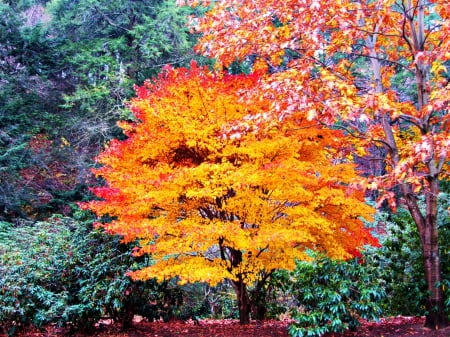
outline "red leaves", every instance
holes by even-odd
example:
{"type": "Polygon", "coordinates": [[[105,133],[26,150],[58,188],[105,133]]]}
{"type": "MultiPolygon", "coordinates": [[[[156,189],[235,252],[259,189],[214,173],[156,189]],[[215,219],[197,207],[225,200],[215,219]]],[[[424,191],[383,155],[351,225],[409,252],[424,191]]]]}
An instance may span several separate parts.
{"type": "MultiPolygon", "coordinates": [[[[290,321],[273,321],[252,322],[248,325],[240,326],[236,320],[200,320],[199,325],[195,325],[189,321],[172,321],[168,323],[158,322],[150,323],[140,319],[136,316],[132,327],[129,331],[125,330],[118,324],[113,324],[109,321],[102,321],[101,327],[94,334],[99,337],[171,337],[175,336],[194,337],[208,337],[212,336],[219,337],[288,337],[287,329],[290,321]]],[[[371,322],[361,321],[362,325],[354,332],[348,331],[343,334],[327,335],[323,337],[405,337],[409,336],[422,337],[447,337],[449,334],[449,328],[439,331],[428,330],[423,328],[424,321],[424,317],[411,317],[397,316],[389,318],[383,318],[378,322],[371,322]]],[[[50,335],[55,336],[65,336],[68,332],[63,329],[54,325],[41,328],[45,331],[26,331],[23,333],[18,333],[18,337],[32,336],[41,337],[50,335]]]]}

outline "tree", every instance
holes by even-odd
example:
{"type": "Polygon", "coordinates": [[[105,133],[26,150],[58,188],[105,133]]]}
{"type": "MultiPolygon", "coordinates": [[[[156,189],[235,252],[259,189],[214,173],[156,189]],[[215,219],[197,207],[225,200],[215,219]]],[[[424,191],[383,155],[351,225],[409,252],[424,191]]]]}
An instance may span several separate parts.
{"type": "Polygon", "coordinates": [[[60,90],[64,95],[64,103],[59,107],[65,115],[65,128],[59,130],[59,135],[65,138],[73,155],[66,157],[72,159],[72,175],[78,183],[89,184],[92,177],[89,170],[93,159],[102,149],[105,141],[113,137],[124,137],[120,130],[115,124],[118,119],[131,118],[124,102],[133,96],[133,84],[143,82],[145,78],[155,75],[164,64],[188,64],[193,55],[192,48],[195,39],[190,36],[186,24],[186,17],[190,9],[177,7],[173,1],[147,0],[143,1],[53,0],[48,3],[46,7],[52,18],[48,33],[57,53],[57,61],[52,73],[60,90]]]}
{"type": "MultiPolygon", "coordinates": [[[[325,2],[315,1],[269,1],[263,0],[241,1],[226,0],[215,2],[212,10],[192,21],[199,33],[203,34],[198,47],[199,51],[218,60],[218,65],[228,67],[236,60],[251,61],[254,69],[267,69],[267,75],[259,88],[252,91],[255,96],[272,97],[271,116],[275,119],[305,115],[309,120],[341,127],[347,131],[349,141],[354,143],[359,156],[369,156],[377,150],[378,158],[365,157],[369,160],[381,160],[384,168],[381,176],[370,176],[362,186],[371,190],[378,190],[381,195],[379,202],[387,201],[394,210],[396,204],[406,207],[418,228],[424,257],[425,273],[428,289],[426,326],[435,329],[447,326],[449,321],[445,314],[438,240],[437,213],[437,197],[440,191],[439,180],[448,180],[448,149],[450,145],[448,104],[450,99],[448,70],[450,39],[450,5],[444,1],[426,0],[370,0],[325,2]],[[426,202],[423,209],[419,204],[420,197],[426,202]]],[[[179,4],[196,5],[200,3],[209,5],[211,1],[178,1],[179,4]]]]}
{"type": "MultiPolygon", "coordinates": [[[[58,107],[62,102],[60,93],[48,78],[49,70],[54,64],[52,60],[53,51],[48,44],[45,35],[45,29],[42,25],[28,26],[22,11],[24,5],[17,2],[10,6],[0,1],[0,99],[2,103],[0,109],[0,217],[26,216],[26,210],[40,194],[20,175],[22,170],[37,163],[38,159],[29,149],[29,143],[33,135],[37,133],[48,133],[55,137],[54,131],[60,127],[61,120],[57,117],[58,107]]],[[[38,170],[42,170],[41,164],[38,170]]]]}
{"type": "Polygon", "coordinates": [[[186,20],[189,10],[177,7],[173,1],[146,0],[138,1],[61,0],[52,0],[47,7],[53,18],[52,33],[54,40],[59,43],[60,59],[60,76],[64,78],[71,90],[66,98],[68,108],[75,109],[85,116],[93,117],[102,111],[103,115],[96,124],[101,125],[103,120],[117,120],[117,111],[124,112],[123,102],[133,95],[132,87],[133,83],[141,83],[146,79],[156,74],[164,64],[188,64],[192,56],[193,39],[186,28],[186,20]]]}
{"type": "Polygon", "coordinates": [[[364,227],[360,217],[370,217],[373,209],[365,204],[362,193],[349,193],[347,183],[355,177],[354,165],[345,162],[330,164],[330,153],[341,145],[342,132],[319,128],[304,119],[296,119],[260,128],[253,122],[266,114],[268,101],[243,102],[240,98],[242,93],[254,87],[259,79],[257,74],[250,76],[213,73],[193,62],[190,69],[166,67],[157,79],[137,88],[137,97],[129,103],[137,119],[135,123],[120,123],[129,139],[121,141],[113,139],[97,160],[102,166],[94,171],[107,182],[106,186],[94,188],[93,192],[99,199],[81,205],[113,220],[102,225],[110,232],[122,235],[125,242],[141,240],[135,254],[151,254],[156,264],[130,274],[136,279],[147,279],[155,276],[162,280],[178,276],[181,283],[203,281],[214,285],[225,278],[231,280],[237,296],[241,323],[248,323],[251,304],[247,289],[249,285],[262,285],[277,268],[294,269],[295,259],[308,260],[310,250],[322,251],[332,258],[348,258],[357,254],[361,245],[376,242],[364,227]],[[244,118],[249,122],[246,126],[234,124],[244,118]]]}
{"type": "Polygon", "coordinates": [[[177,7],[173,1],[116,1],[82,0],[73,1],[20,0],[16,1],[0,1],[0,112],[0,218],[29,217],[44,219],[52,212],[68,215],[69,203],[82,199],[81,193],[93,177],[89,170],[93,159],[101,150],[106,138],[123,136],[115,125],[116,119],[129,117],[123,102],[133,95],[132,85],[158,72],[164,63],[188,64],[192,54],[193,37],[188,34],[186,15],[191,9],[177,7]]]}

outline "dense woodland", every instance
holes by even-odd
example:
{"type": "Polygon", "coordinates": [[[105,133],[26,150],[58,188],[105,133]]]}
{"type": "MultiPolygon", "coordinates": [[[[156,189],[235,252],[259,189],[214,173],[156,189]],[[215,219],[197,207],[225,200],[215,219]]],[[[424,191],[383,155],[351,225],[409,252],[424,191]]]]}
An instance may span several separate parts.
{"type": "Polygon", "coordinates": [[[357,328],[358,320],[400,315],[428,317],[425,323],[430,328],[446,328],[450,313],[450,188],[448,170],[450,78],[449,6],[436,1],[357,1],[324,8],[316,1],[305,2],[325,21],[315,20],[298,1],[242,1],[240,7],[232,1],[209,2],[150,0],[133,1],[71,0],[0,0],[0,331],[12,335],[30,326],[41,327],[52,323],[88,333],[105,316],[128,327],[136,314],[151,320],[215,318],[237,318],[244,324],[252,320],[292,318],[291,336],[314,336],[357,328]],[[390,31],[400,21],[403,35],[390,31]],[[349,29],[357,18],[357,31],[349,29]]]}

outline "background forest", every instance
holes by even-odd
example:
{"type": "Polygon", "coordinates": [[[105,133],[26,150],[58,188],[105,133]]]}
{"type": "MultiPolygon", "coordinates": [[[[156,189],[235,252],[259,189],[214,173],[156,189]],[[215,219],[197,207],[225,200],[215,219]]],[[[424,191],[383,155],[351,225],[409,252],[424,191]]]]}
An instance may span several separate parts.
{"type": "MultiPolygon", "coordinates": [[[[78,208],[77,203],[94,199],[89,188],[101,183],[90,170],[98,166],[94,161],[109,140],[127,138],[115,122],[134,119],[126,103],[135,95],[134,86],[156,76],[167,63],[175,68],[188,67],[193,59],[200,65],[213,65],[212,61],[193,52],[197,37],[186,26],[189,14],[199,15],[207,9],[176,6],[175,1],[151,0],[134,1],[68,0],[0,0],[0,328],[11,335],[30,324],[39,327],[51,322],[89,332],[101,317],[110,317],[128,327],[136,314],[150,319],[238,318],[237,300],[230,283],[225,281],[213,286],[203,283],[177,285],[177,279],[132,281],[125,273],[151,265],[151,255],[136,257],[131,254],[133,243],[122,243],[119,236],[112,236],[93,226],[95,218],[91,212],[78,208]]],[[[356,327],[358,317],[373,319],[386,315],[425,315],[426,286],[419,235],[410,215],[400,207],[396,214],[381,206],[372,222],[366,224],[380,241],[380,247],[368,247],[361,258],[340,262],[318,255],[313,262],[298,262],[294,272],[280,270],[273,274],[262,289],[249,288],[252,305],[252,318],[277,318],[291,316],[312,335],[356,327]]],[[[446,312],[450,314],[450,260],[448,252],[450,239],[450,184],[441,181],[439,231],[446,312]]],[[[246,73],[249,64],[235,62],[227,69],[231,73],[246,73]]],[[[360,165],[367,175],[378,169],[361,161],[360,165]]],[[[408,87],[398,86],[398,90],[409,96],[408,87]]]]}

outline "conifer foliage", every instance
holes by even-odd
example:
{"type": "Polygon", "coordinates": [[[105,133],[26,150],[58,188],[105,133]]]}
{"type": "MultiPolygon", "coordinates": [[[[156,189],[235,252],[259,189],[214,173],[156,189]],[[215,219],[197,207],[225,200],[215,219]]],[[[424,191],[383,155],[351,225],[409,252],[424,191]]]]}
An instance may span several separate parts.
{"type": "Polygon", "coordinates": [[[354,166],[344,160],[331,162],[331,154],[344,147],[341,132],[320,128],[303,118],[294,118],[264,123],[270,103],[264,99],[243,102],[242,96],[260,81],[259,74],[233,75],[210,71],[192,62],[190,69],[166,67],[158,78],[136,88],[137,96],[129,103],[137,121],[119,123],[128,137],[124,141],[113,140],[96,160],[103,165],[94,172],[106,181],[106,185],[92,190],[99,199],[81,205],[96,212],[99,216],[106,215],[113,220],[102,224],[109,232],[122,235],[126,243],[140,239],[140,246],[135,249],[135,254],[151,254],[156,263],[131,274],[136,279],[147,279],[155,276],[162,280],[178,276],[181,283],[200,281],[216,284],[225,278],[231,280],[237,295],[241,323],[248,323],[251,304],[247,290],[248,286],[263,283],[277,268],[294,269],[296,259],[307,260],[309,250],[321,251],[333,258],[344,259],[358,254],[358,249],[367,243],[376,243],[361,221],[361,217],[370,218],[374,210],[364,203],[362,192],[349,192],[347,184],[355,177],[354,166]]]}

